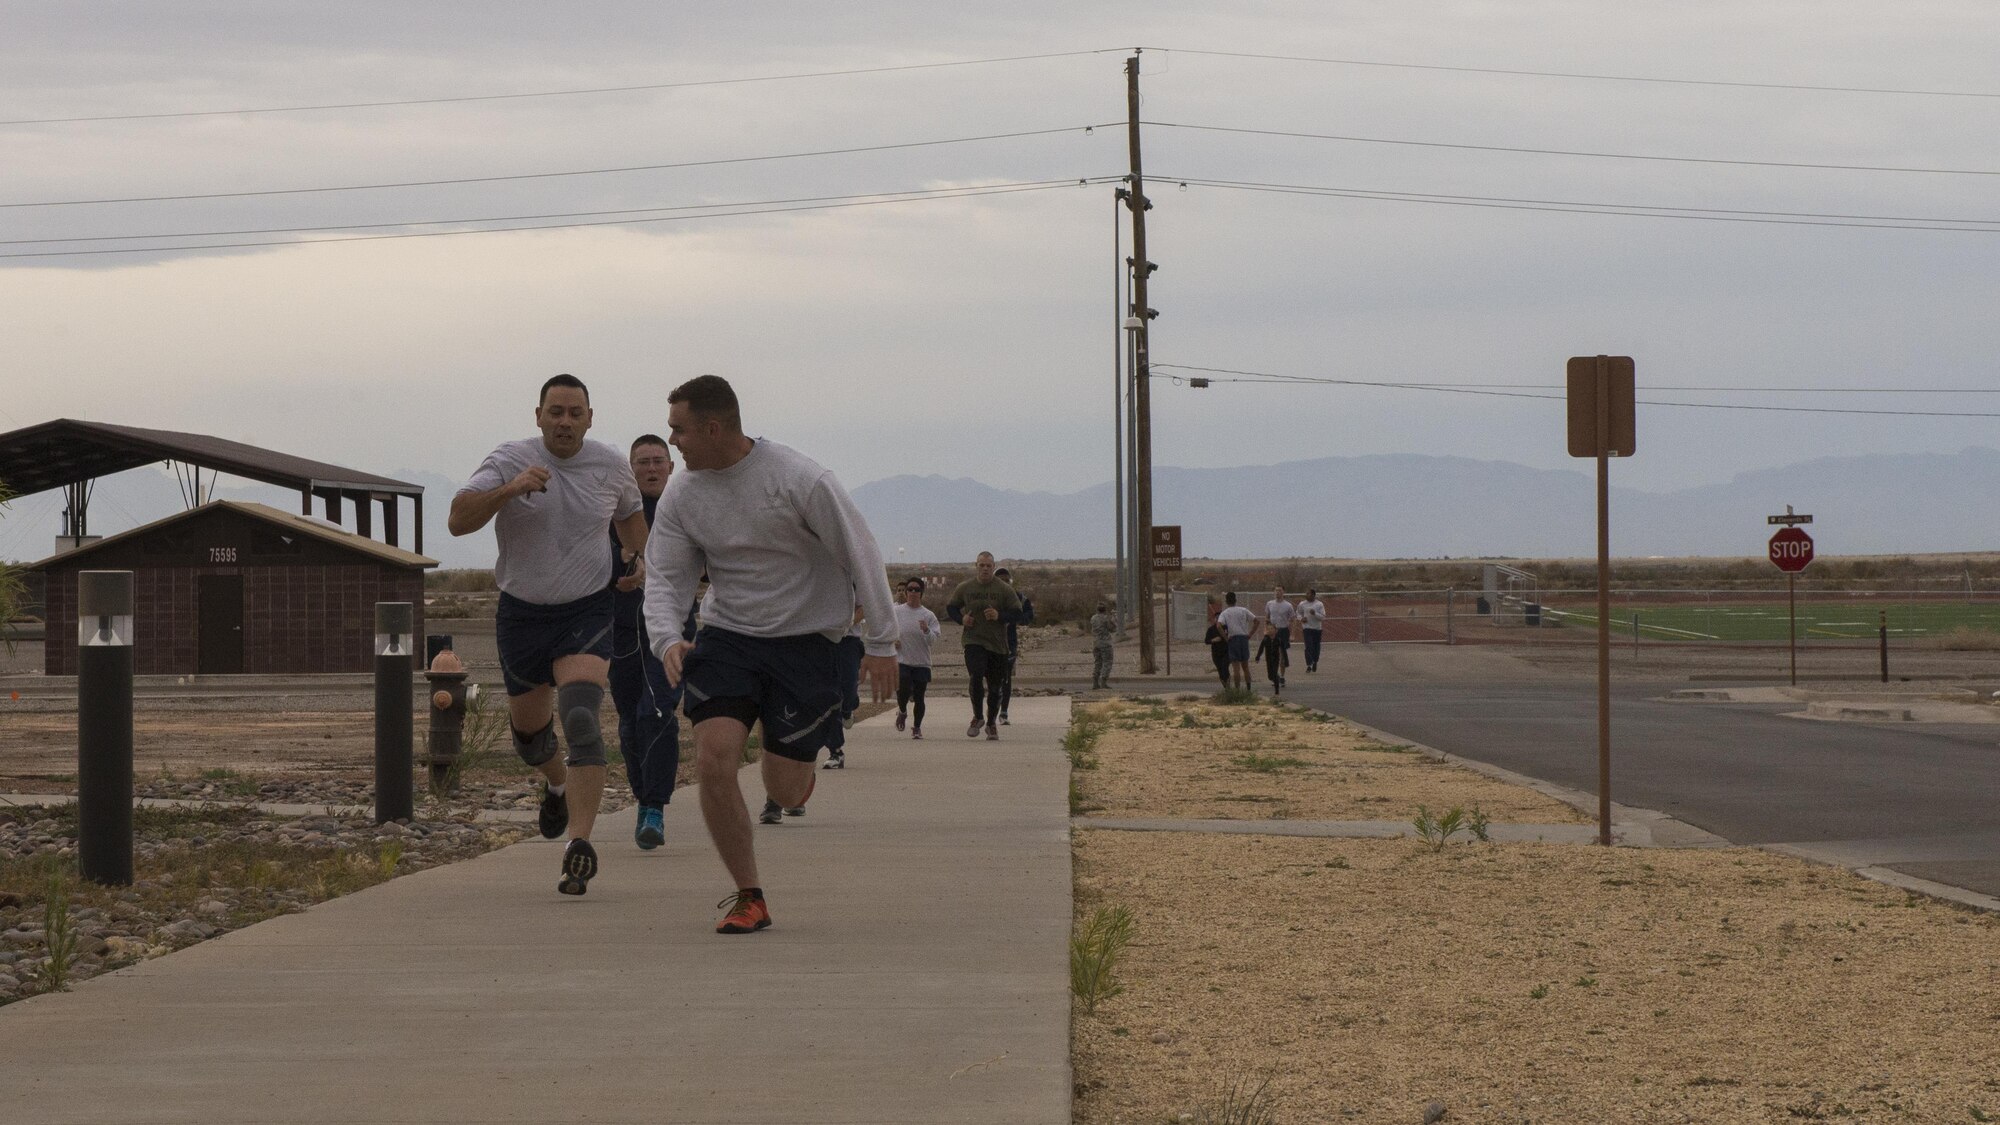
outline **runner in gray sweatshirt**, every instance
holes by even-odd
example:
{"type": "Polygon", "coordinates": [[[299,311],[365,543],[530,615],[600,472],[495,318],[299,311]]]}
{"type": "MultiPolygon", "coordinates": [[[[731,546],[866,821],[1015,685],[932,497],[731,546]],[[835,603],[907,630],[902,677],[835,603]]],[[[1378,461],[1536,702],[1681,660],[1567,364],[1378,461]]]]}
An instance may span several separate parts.
{"type": "Polygon", "coordinates": [[[726,900],[718,933],[748,933],[771,925],[755,860],[752,827],[736,775],[752,723],[763,723],[762,775],[770,804],[786,808],[803,806],[815,782],[813,761],[838,723],[841,694],[835,650],[851,624],[855,605],[863,606],[864,673],[878,702],[894,691],[897,626],[881,553],[861,516],[833,474],[794,449],[743,434],[735,391],[720,377],[703,376],[677,387],[668,397],[670,441],[683,455],[684,471],[675,475],[659,502],[645,557],[647,633],[671,683],[684,686],[684,711],[693,723],[703,819],[738,890],[726,900]],[[704,571],[712,584],[697,637],[683,637],[681,613],[704,571]]]}

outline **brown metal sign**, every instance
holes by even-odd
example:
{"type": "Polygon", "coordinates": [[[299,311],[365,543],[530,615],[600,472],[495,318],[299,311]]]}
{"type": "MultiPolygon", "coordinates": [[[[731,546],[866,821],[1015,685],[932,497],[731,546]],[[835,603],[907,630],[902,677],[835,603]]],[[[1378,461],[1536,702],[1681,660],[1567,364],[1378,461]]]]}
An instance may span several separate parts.
{"type": "Polygon", "coordinates": [[[1155,525],[1151,530],[1151,566],[1156,571],[1178,571],[1182,569],[1182,528],[1178,525],[1155,525]]]}
{"type": "Polygon", "coordinates": [[[1567,362],[1568,452],[1572,457],[1631,456],[1635,449],[1635,365],[1632,357],[1622,356],[1571,357],[1567,362]],[[1607,399],[1603,422],[1606,428],[1601,449],[1598,429],[1600,422],[1600,385],[1607,399]]]}

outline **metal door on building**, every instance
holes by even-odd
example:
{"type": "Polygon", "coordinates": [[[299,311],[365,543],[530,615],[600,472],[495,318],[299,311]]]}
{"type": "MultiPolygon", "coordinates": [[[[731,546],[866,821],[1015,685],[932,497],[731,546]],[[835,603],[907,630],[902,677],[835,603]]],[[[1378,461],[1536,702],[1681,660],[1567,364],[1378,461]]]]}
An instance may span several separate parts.
{"type": "Polygon", "coordinates": [[[201,674],[241,674],[244,669],[243,631],[243,583],[241,575],[199,575],[198,596],[197,671],[201,674]]]}

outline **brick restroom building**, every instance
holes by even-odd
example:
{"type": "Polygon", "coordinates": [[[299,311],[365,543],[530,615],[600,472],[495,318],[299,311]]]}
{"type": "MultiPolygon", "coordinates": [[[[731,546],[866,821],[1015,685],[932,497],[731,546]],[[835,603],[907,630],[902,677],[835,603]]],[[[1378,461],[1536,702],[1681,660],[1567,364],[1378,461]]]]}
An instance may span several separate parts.
{"type": "Polygon", "coordinates": [[[46,580],[45,672],[51,675],[76,674],[77,573],[84,570],[130,570],[134,577],[134,672],[143,675],[299,674],[372,671],[374,664],[374,607],[377,602],[410,602],[415,615],[414,636],[424,635],[423,590],[425,573],[436,561],[316,519],[249,502],[212,501],[152,523],[98,540],[32,564],[46,580]]]}

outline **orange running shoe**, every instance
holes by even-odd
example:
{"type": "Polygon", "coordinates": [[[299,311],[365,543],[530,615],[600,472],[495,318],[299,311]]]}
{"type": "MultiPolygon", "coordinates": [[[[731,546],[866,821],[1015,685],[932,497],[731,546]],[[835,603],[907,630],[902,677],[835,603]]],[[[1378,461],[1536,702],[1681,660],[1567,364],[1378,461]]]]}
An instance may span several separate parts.
{"type": "Polygon", "coordinates": [[[717,932],[724,934],[738,934],[749,933],[769,927],[772,923],[767,905],[759,890],[743,889],[727,897],[716,905],[720,908],[727,908],[727,912],[717,927],[717,932]]]}

